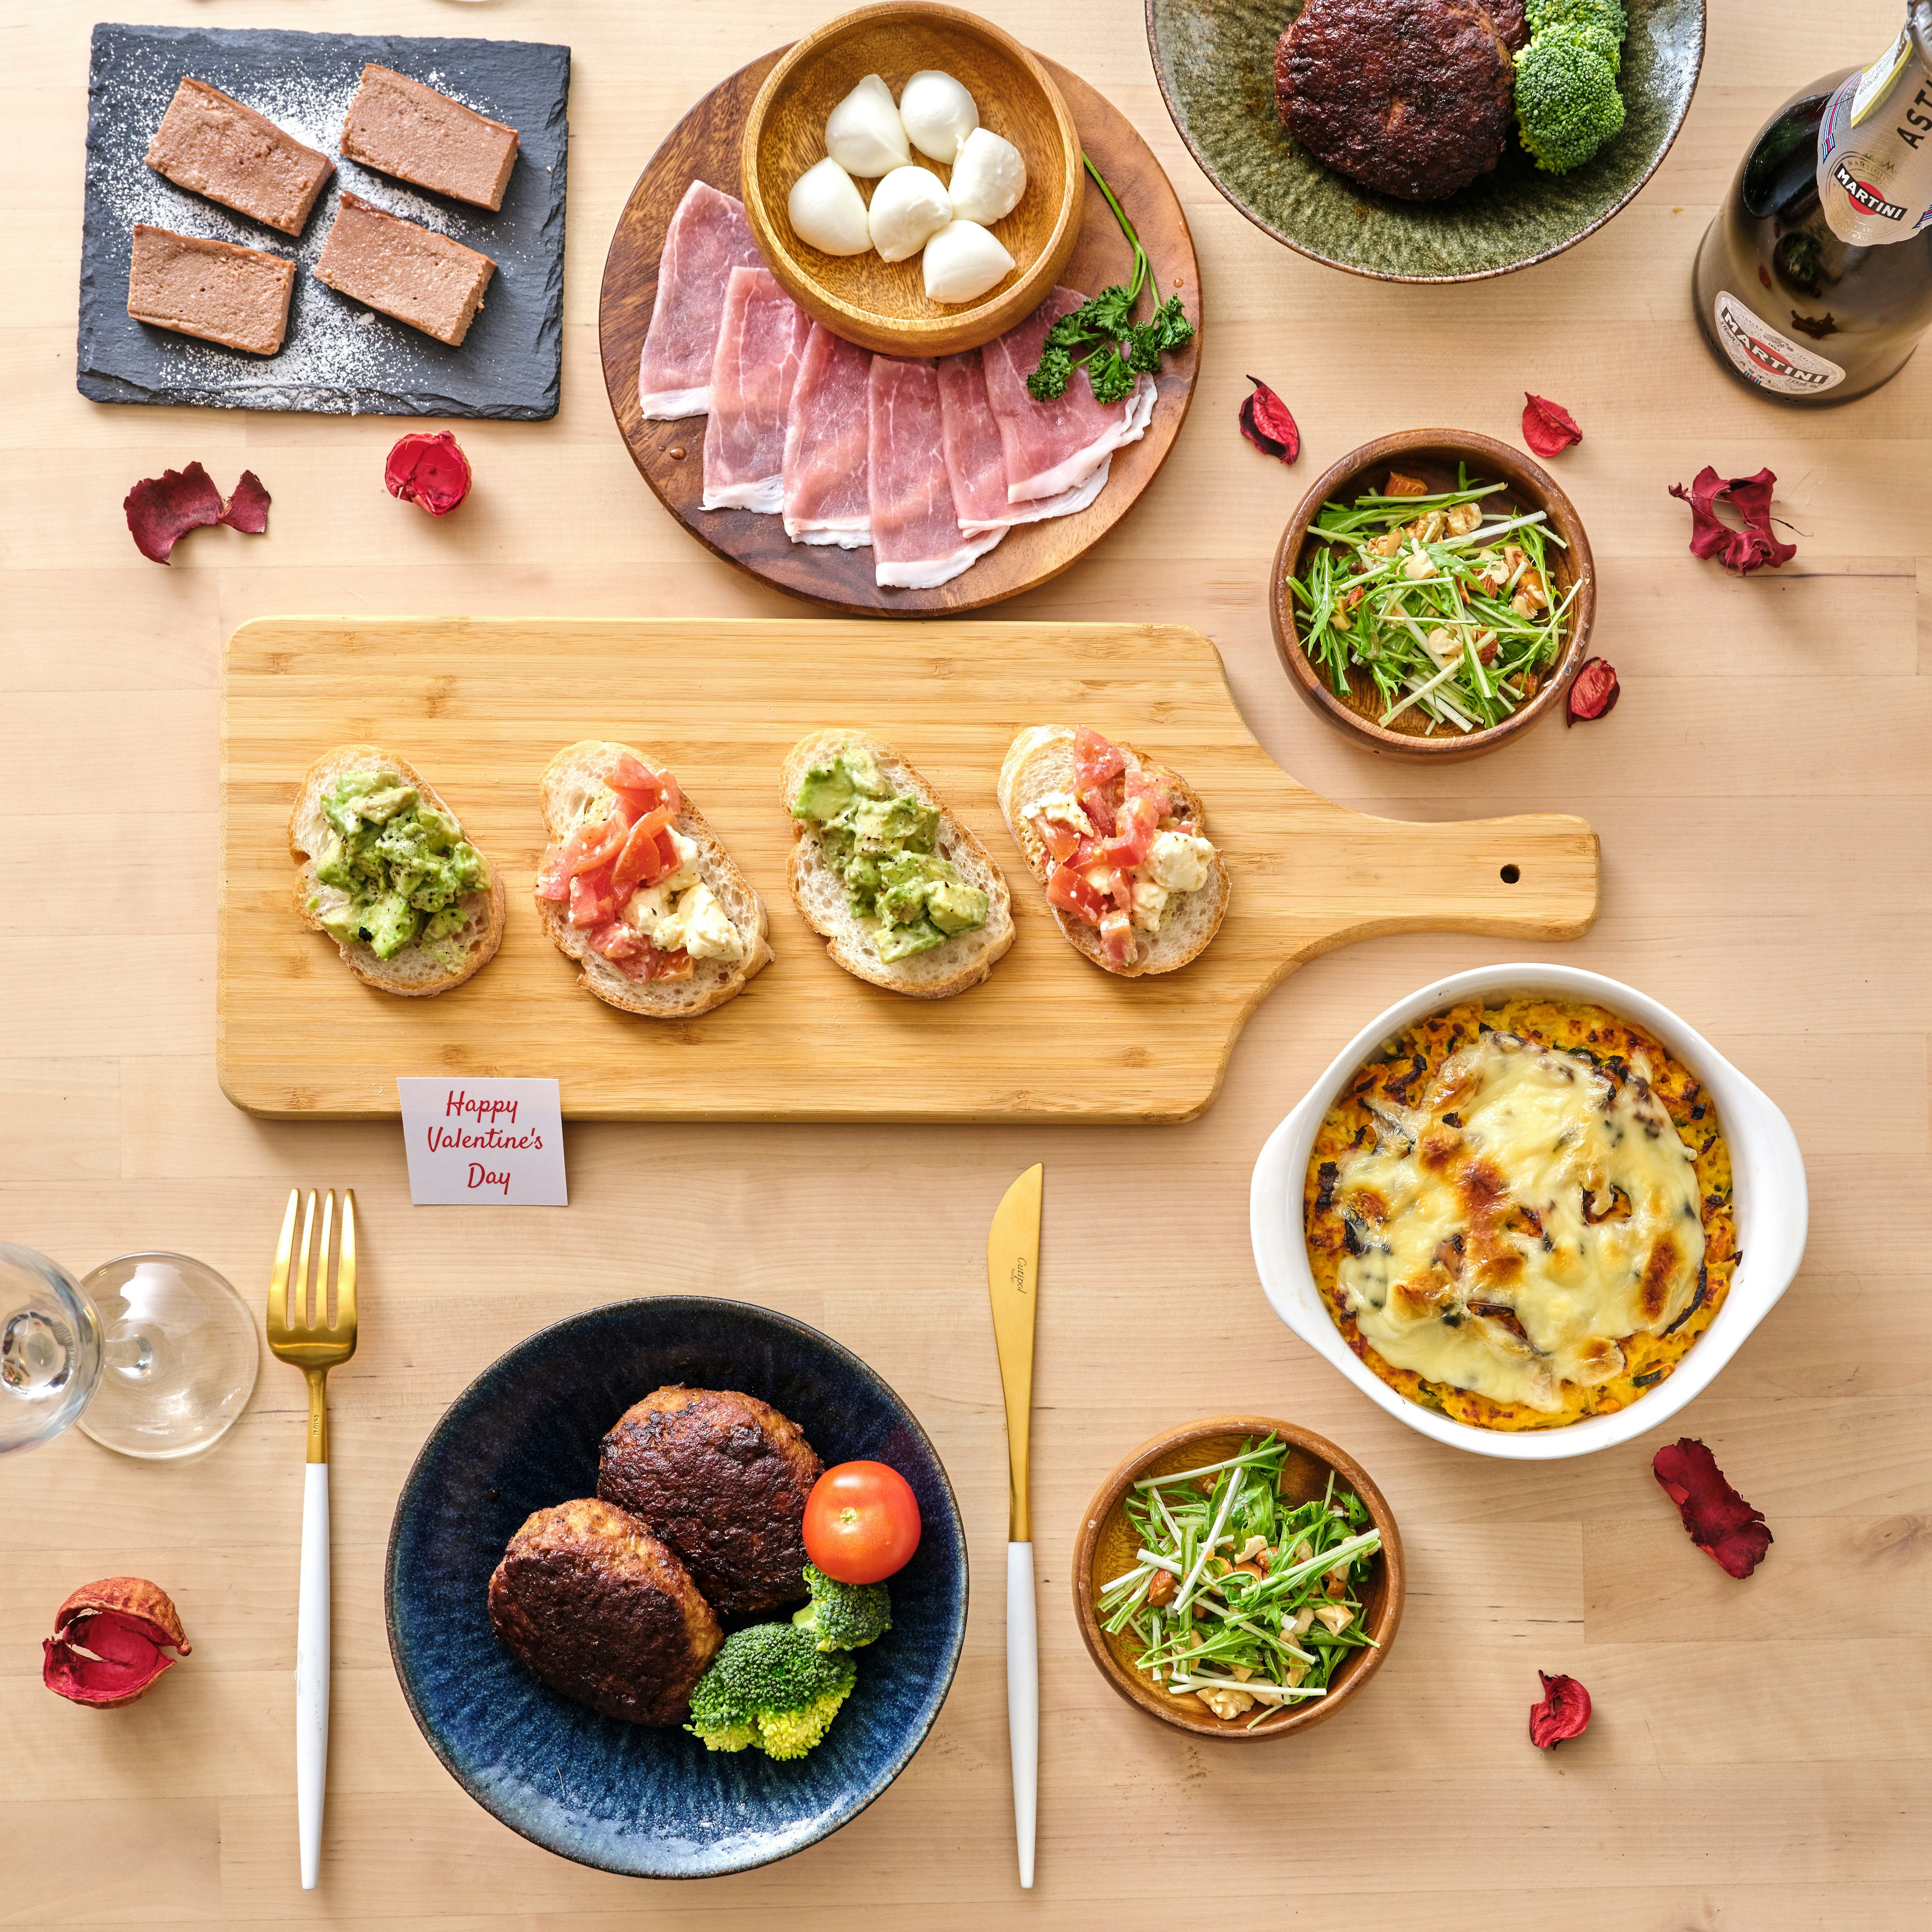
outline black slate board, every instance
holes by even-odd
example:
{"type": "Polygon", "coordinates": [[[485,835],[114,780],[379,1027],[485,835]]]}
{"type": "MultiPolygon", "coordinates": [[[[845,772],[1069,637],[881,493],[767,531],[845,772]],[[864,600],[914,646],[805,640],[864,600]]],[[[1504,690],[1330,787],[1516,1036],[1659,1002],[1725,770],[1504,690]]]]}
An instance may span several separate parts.
{"type": "Polygon", "coordinates": [[[569,48],[512,41],[100,24],[93,34],[76,381],[81,394],[96,401],[354,413],[532,420],[553,417],[560,404],[569,48]],[[298,241],[174,184],[145,165],[146,146],[182,76],[191,75],[248,104],[339,164],[298,241]],[[393,68],[519,130],[520,150],[500,211],[495,213],[418,189],[339,158],[339,132],[366,62],[393,68]],[[133,228],[136,222],[296,256],[299,261],[286,338],[276,357],[262,358],[136,322],[125,313],[133,228]],[[489,255],[497,266],[464,344],[455,350],[332,290],[312,275],[343,188],[489,255]]]}

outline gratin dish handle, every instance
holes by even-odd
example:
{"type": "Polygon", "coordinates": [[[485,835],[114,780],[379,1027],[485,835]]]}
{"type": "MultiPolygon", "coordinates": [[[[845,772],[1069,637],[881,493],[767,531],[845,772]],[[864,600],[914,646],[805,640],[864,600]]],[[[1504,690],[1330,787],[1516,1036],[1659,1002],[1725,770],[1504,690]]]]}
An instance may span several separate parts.
{"type": "Polygon", "coordinates": [[[1768,1312],[1789,1286],[1802,1264],[1808,1238],[1808,1184],[1801,1149],[1794,1130],[1780,1108],[1762,1091],[1733,1070],[1748,1109],[1756,1116],[1749,1162],[1752,1182],[1750,1238],[1739,1276],[1748,1286],[1754,1321],[1768,1312]]]}
{"type": "Polygon", "coordinates": [[[296,1746],[298,1824],[302,1885],[305,1891],[317,1887],[326,1768],[329,1700],[330,1610],[328,1466],[326,1462],[306,1464],[296,1655],[296,1746]]]}

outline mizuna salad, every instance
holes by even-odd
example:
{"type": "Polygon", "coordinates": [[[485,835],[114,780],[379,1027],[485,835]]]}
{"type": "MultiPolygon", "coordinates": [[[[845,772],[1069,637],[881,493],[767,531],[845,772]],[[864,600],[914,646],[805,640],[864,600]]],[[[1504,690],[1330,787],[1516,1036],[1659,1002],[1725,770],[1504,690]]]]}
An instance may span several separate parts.
{"type": "Polygon", "coordinates": [[[1335,1670],[1352,1652],[1374,1646],[1361,1621],[1364,1597],[1382,1541],[1360,1498],[1330,1478],[1322,1498],[1292,1507],[1280,1495],[1289,1446],[1272,1434],[1224,1461],[1136,1481],[1123,1506],[1137,1540],[1136,1566],[1103,1586],[1097,1604],[1103,1629],[1113,1636],[1130,1631],[1141,1647],[1135,1664],[1176,1698],[1193,1696],[1225,1720],[1255,1711],[1249,1730],[1286,1705],[1325,1696],[1335,1670]]]}

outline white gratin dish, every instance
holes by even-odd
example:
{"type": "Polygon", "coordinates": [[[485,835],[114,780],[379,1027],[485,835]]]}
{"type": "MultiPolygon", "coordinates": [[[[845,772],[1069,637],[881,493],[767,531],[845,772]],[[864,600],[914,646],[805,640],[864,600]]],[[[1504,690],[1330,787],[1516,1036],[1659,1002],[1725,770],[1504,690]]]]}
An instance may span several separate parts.
{"type": "Polygon", "coordinates": [[[1310,1093],[1269,1136],[1251,1180],[1251,1234],[1257,1269],[1270,1304],[1292,1330],[1390,1414],[1424,1435],[1464,1450],[1508,1460],[1547,1460],[1586,1454],[1628,1441],[1664,1424],[1708,1385],[1781,1296],[1796,1273],[1806,1244],[1808,1210],[1805,1172],[1795,1133],[1778,1107],[1674,1013],[1635,988],[1576,968],[1515,962],[1462,972],[1426,986],[1378,1016],[1342,1049],[1310,1093]],[[1303,1223],[1304,1180],[1316,1136],[1327,1112],[1355,1072],[1397,1033],[1421,1018],[1466,998],[1540,993],[1598,1004],[1649,1031],[1686,1066],[1714,1100],[1731,1154],[1740,1260],[1724,1306],[1670,1376],[1624,1410],[1546,1430],[1492,1431],[1466,1424],[1405,1398],[1358,1360],[1328,1314],[1308,1264],[1303,1223]]]}

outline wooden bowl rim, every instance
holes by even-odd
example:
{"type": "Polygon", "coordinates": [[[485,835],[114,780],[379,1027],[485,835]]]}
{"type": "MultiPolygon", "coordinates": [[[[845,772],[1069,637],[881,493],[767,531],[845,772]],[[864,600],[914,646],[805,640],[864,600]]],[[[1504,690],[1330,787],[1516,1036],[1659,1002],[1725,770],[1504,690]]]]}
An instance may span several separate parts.
{"type": "Polygon", "coordinates": [[[1594,623],[1596,584],[1592,551],[1580,514],[1562,488],[1540,464],[1513,446],[1480,433],[1442,428],[1427,428],[1386,434],[1357,447],[1330,466],[1305,493],[1284,530],[1274,562],[1269,610],[1278,656],[1306,702],[1334,728],[1380,752],[1423,761],[1450,762],[1494,751],[1560,706],[1585,656],[1594,623]],[[1497,470],[1511,488],[1544,510],[1568,545],[1578,590],[1568,642],[1544,686],[1529,702],[1498,724],[1454,738],[1422,736],[1385,728],[1340,700],[1303,648],[1286,580],[1300,558],[1310,526],[1324,502],[1368,471],[1399,457],[1445,452],[1497,470]]]}
{"type": "Polygon", "coordinates": [[[1355,1459],[1324,1437],[1283,1420],[1249,1414],[1215,1416],[1168,1429],[1142,1442],[1114,1468],[1088,1507],[1076,1549],[1072,1579],[1076,1620],[1088,1652],[1114,1693],[1136,1708],[1184,1732],[1226,1742],[1252,1742],[1305,1731],[1334,1716],[1370,1680],[1385,1661],[1402,1619],[1406,1595],[1406,1566],[1399,1526],[1381,1489],[1355,1459]],[[1385,1584],[1383,1606],[1370,1633],[1378,1644],[1337,1690],[1318,1700],[1288,1707],[1284,1716],[1250,1730],[1214,1718],[1203,1708],[1196,1715],[1160,1696],[1118,1659],[1101,1630],[1094,1601],[1090,1570],[1100,1534],[1133,1479],[1154,1460],[1188,1443],[1220,1435],[1260,1435],[1271,1431],[1329,1466],[1356,1490],[1382,1534],[1385,1584]]]}
{"type": "Polygon", "coordinates": [[[991,340],[1031,315],[1057,281],[1076,242],[1084,202],[1082,143],[1070,107],[1039,58],[1005,28],[945,0],[878,0],[827,20],[794,43],[765,79],[747,115],[740,148],[740,188],[748,221],[772,274],[790,296],[831,329],[870,347],[890,340],[892,352],[919,356],[963,352],[991,340]],[[881,25],[911,16],[959,26],[1000,49],[1027,73],[1050,107],[1060,146],[1064,182],[1060,202],[1046,245],[1016,280],[973,305],[931,316],[890,317],[850,303],[819,281],[793,254],[782,226],[767,204],[759,176],[758,152],[764,123],[778,92],[802,64],[829,42],[864,24],[881,25]]]}

